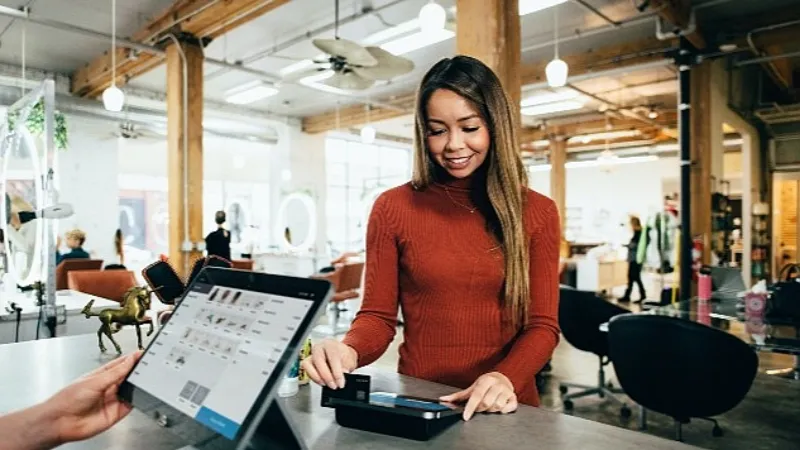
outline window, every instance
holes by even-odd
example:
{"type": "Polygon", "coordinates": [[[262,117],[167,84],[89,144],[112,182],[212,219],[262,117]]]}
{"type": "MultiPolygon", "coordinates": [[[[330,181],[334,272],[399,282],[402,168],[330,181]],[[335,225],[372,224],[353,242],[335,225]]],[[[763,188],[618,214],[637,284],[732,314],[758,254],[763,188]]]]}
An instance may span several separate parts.
{"type": "Polygon", "coordinates": [[[327,198],[326,207],[327,240],[334,255],[347,251],[356,251],[363,250],[365,244],[366,220],[368,209],[376,191],[383,190],[403,184],[410,179],[411,169],[411,148],[399,145],[364,144],[360,142],[337,137],[329,137],[326,141],[326,176],[327,180],[326,193],[327,198]]]}

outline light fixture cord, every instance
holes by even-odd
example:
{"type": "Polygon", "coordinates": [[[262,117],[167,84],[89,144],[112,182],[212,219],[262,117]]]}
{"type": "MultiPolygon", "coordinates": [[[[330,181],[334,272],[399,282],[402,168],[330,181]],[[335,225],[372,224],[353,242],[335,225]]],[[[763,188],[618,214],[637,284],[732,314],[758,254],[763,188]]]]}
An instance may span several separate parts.
{"type": "Polygon", "coordinates": [[[366,105],[365,103],[366,112],[366,116],[367,126],[371,126],[370,114],[371,110],[370,96],[368,95],[366,101],[367,99],[366,105]]]}
{"type": "Polygon", "coordinates": [[[25,11],[26,15],[25,19],[22,24],[21,49],[22,54],[21,57],[21,69],[22,73],[21,93],[24,97],[25,92],[27,72],[26,67],[26,45],[27,25],[28,19],[27,15],[28,13],[28,9],[26,6],[25,11]]]}
{"type": "Polygon", "coordinates": [[[116,86],[116,0],[112,0],[112,43],[111,47],[112,77],[112,86],[116,86]]]}
{"type": "Polygon", "coordinates": [[[335,115],[335,123],[336,131],[340,131],[340,101],[337,99],[335,115]]]}
{"type": "Polygon", "coordinates": [[[335,0],[335,14],[334,33],[334,37],[335,39],[339,39],[338,31],[339,25],[339,0],[335,0]]]}
{"type": "Polygon", "coordinates": [[[558,8],[557,6],[553,8],[554,10],[554,32],[555,54],[555,59],[559,59],[559,32],[558,34],[559,21],[558,8]]]}

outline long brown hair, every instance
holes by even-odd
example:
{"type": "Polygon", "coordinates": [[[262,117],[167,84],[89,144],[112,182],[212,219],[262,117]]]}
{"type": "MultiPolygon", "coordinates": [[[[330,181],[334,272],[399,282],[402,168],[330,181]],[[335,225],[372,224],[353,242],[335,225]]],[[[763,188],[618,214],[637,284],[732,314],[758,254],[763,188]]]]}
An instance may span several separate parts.
{"type": "Polygon", "coordinates": [[[634,215],[630,216],[630,225],[633,231],[641,231],[642,227],[641,222],[638,216],[634,215]]]}
{"type": "Polygon", "coordinates": [[[117,254],[120,258],[120,264],[124,264],[124,249],[123,234],[121,229],[117,229],[114,236],[114,241],[115,249],[117,254]]]}
{"type": "Polygon", "coordinates": [[[439,89],[447,89],[470,101],[487,125],[491,139],[491,147],[481,170],[485,172],[485,186],[475,186],[487,199],[486,208],[481,211],[504,250],[505,282],[502,305],[508,318],[516,329],[527,323],[528,306],[530,299],[529,250],[523,222],[524,200],[524,190],[528,184],[527,174],[521,159],[513,108],[519,107],[512,104],[500,81],[494,72],[479,60],[466,56],[457,56],[442,60],[432,67],[423,78],[418,91],[416,106],[414,156],[412,183],[416,189],[424,189],[436,179],[437,166],[431,157],[426,145],[427,127],[427,104],[432,94],[439,89]]]}

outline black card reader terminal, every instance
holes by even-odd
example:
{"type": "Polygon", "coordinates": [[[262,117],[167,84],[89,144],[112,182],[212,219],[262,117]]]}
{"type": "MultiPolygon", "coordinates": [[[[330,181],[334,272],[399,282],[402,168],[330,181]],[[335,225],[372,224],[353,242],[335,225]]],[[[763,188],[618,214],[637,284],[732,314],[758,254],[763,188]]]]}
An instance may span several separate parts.
{"type": "Polygon", "coordinates": [[[371,380],[368,375],[356,374],[345,374],[345,388],[334,390],[326,387],[322,388],[321,406],[334,408],[337,423],[341,426],[421,441],[427,441],[461,419],[464,408],[436,400],[385,392],[371,392],[371,380]]]}

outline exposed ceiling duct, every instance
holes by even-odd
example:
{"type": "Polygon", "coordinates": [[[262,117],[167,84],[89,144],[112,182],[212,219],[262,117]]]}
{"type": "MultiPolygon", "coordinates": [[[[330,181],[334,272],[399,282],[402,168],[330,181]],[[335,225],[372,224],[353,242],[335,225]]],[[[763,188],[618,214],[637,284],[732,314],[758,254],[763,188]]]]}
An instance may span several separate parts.
{"type": "MultiPolygon", "coordinates": [[[[56,94],[56,108],[64,113],[88,118],[104,120],[118,124],[127,123],[156,132],[162,129],[166,140],[166,128],[167,118],[165,113],[141,108],[129,107],[121,113],[108,112],[98,101],[75,97],[65,94],[56,94]]],[[[216,120],[220,124],[215,124],[215,119],[205,119],[209,123],[204,123],[204,132],[210,135],[253,142],[260,142],[275,145],[278,141],[278,132],[270,127],[261,127],[261,131],[254,130],[250,132],[231,132],[229,127],[222,121],[216,120]]],[[[16,102],[21,97],[19,87],[0,86],[0,105],[7,106],[16,102]]]]}

